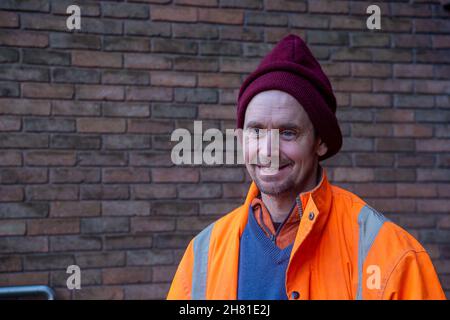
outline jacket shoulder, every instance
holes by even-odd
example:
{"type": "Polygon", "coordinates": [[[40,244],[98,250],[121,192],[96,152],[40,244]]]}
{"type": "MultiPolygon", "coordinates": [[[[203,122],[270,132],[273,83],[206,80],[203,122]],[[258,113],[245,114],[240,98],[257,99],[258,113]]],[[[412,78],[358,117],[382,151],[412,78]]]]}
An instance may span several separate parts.
{"type": "Polygon", "coordinates": [[[201,231],[194,239],[194,240],[202,237],[209,233],[217,234],[218,232],[223,235],[223,231],[226,231],[235,228],[239,229],[239,222],[244,218],[244,214],[246,215],[245,205],[241,205],[230,212],[226,214],[210,224],[201,231]]]}

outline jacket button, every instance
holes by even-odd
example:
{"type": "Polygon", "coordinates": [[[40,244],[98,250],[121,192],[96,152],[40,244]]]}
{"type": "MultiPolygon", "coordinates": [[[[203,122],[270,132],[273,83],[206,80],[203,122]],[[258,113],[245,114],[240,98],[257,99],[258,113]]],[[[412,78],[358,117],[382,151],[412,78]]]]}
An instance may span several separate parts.
{"type": "Polygon", "coordinates": [[[299,292],[295,291],[294,290],[291,294],[291,298],[295,300],[299,299],[300,296],[299,292]]]}
{"type": "Polygon", "coordinates": [[[309,215],[309,219],[312,220],[313,220],[315,215],[314,216],[314,212],[310,212],[309,215]]]}

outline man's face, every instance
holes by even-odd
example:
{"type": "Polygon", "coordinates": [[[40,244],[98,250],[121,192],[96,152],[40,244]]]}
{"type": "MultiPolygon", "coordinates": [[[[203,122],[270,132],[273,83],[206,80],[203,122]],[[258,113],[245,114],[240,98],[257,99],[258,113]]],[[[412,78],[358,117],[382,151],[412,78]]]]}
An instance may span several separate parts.
{"type": "Polygon", "coordinates": [[[294,97],[282,91],[271,90],[262,92],[253,97],[247,108],[244,123],[244,130],[247,141],[245,159],[247,170],[261,192],[270,195],[276,196],[286,193],[299,192],[315,187],[318,161],[318,157],[326,153],[327,149],[325,144],[315,135],[313,125],[304,109],[294,97]],[[271,163],[277,155],[273,153],[273,145],[276,141],[276,135],[273,129],[278,130],[279,153],[278,157],[279,165],[274,169],[271,163]]]}

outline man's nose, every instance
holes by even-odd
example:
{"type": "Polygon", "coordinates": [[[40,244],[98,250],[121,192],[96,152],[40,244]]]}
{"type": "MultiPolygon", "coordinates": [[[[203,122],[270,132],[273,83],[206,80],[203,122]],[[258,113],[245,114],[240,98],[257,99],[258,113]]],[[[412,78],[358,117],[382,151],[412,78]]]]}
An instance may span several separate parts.
{"type": "Polygon", "coordinates": [[[276,139],[278,138],[278,131],[275,129],[267,129],[266,132],[259,137],[258,142],[259,147],[258,148],[258,153],[260,160],[261,164],[262,164],[266,165],[270,163],[272,156],[276,153],[278,154],[277,150],[274,150],[274,147],[278,146],[278,145],[275,140],[276,139]]]}

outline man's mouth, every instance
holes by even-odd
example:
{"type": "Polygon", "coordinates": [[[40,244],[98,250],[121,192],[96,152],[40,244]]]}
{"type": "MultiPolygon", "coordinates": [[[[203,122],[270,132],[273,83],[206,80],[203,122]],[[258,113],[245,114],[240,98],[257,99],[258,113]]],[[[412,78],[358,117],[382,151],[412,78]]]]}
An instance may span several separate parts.
{"type": "Polygon", "coordinates": [[[277,168],[276,166],[272,167],[271,165],[256,165],[257,170],[260,174],[265,175],[274,175],[278,173],[284,169],[292,165],[290,163],[286,163],[286,164],[279,165],[277,168]]]}

